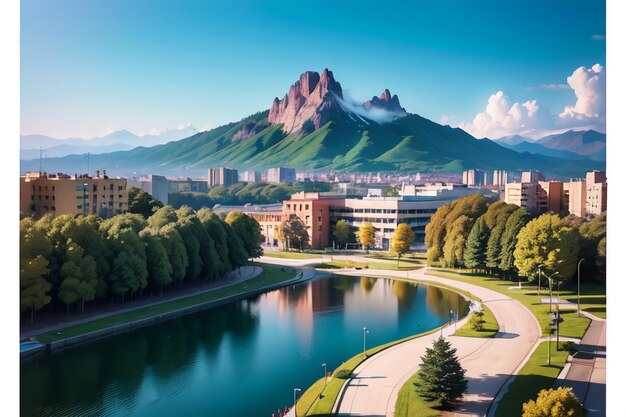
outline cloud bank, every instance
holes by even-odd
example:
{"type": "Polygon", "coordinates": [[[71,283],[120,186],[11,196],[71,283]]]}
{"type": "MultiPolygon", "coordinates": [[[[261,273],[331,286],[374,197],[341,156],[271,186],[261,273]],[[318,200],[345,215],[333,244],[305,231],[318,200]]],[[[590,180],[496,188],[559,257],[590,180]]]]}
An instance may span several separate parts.
{"type": "MultiPolygon", "coordinates": [[[[498,138],[504,136],[518,134],[535,138],[551,133],[573,128],[578,129],[594,129],[604,132],[606,121],[606,85],[605,68],[598,63],[589,68],[581,67],[575,70],[567,79],[567,88],[573,90],[576,96],[576,104],[565,107],[558,115],[552,114],[550,110],[540,105],[537,100],[529,100],[523,103],[513,102],[503,91],[499,91],[489,97],[485,111],[477,114],[471,123],[461,123],[457,125],[476,137],[498,138]]],[[[561,89],[563,85],[557,84],[558,88],[546,88],[549,89],[561,89]]]]}
{"type": "Polygon", "coordinates": [[[406,116],[407,113],[403,112],[396,112],[373,106],[369,108],[365,108],[362,103],[352,98],[345,89],[343,92],[343,99],[335,95],[335,97],[344,110],[360,115],[379,124],[389,123],[395,119],[406,116]]]}

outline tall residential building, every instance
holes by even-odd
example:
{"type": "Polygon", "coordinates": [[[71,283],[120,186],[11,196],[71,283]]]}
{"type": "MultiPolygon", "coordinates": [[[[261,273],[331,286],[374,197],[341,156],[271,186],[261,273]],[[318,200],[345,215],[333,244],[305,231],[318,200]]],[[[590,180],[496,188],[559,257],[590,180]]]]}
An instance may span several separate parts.
{"type": "Polygon", "coordinates": [[[493,175],[493,185],[500,186],[504,186],[507,184],[508,180],[508,173],[507,171],[499,170],[494,170],[493,175]]]}
{"type": "Polygon", "coordinates": [[[227,186],[238,182],[238,172],[236,169],[232,169],[221,167],[217,168],[210,168],[208,171],[208,186],[211,187],[218,185],[223,185],[227,186]]]}
{"type": "Polygon", "coordinates": [[[570,180],[567,186],[568,192],[568,198],[569,202],[568,207],[569,214],[573,214],[579,217],[586,217],[586,181],[581,179],[577,180],[570,180]]]}
{"type": "Polygon", "coordinates": [[[293,168],[287,168],[279,167],[277,168],[272,168],[268,169],[267,174],[267,182],[276,184],[283,183],[296,182],[296,170],[293,168]]]}
{"type": "Polygon", "coordinates": [[[545,206],[543,206],[544,201],[540,201],[542,205],[537,210],[541,212],[546,211],[556,213],[568,210],[568,203],[563,182],[553,181],[539,181],[538,184],[544,191],[546,197],[545,202],[545,206]]]}
{"type": "Polygon", "coordinates": [[[504,199],[507,204],[514,204],[526,208],[530,211],[535,212],[545,211],[547,204],[547,193],[538,183],[522,182],[520,183],[507,183],[505,186],[505,197],[504,199]]]}
{"type": "Polygon", "coordinates": [[[585,208],[586,216],[596,216],[607,210],[607,189],[606,174],[603,172],[597,171],[587,172],[586,179],[586,191],[585,208]]]}
{"type": "Polygon", "coordinates": [[[303,222],[309,234],[309,242],[312,248],[319,249],[330,247],[330,236],[332,232],[330,221],[330,209],[331,205],[338,206],[343,206],[345,201],[344,196],[331,193],[308,193],[303,191],[292,195],[290,200],[284,200],[282,210],[284,218],[287,219],[293,214],[297,215],[303,222]]]}
{"type": "Polygon", "coordinates": [[[47,215],[56,216],[66,214],[78,215],[96,214],[104,218],[123,213],[128,210],[127,180],[123,178],[109,178],[104,170],[101,176],[98,170],[95,176],[88,176],[87,174],[71,176],[63,173],[51,174],[35,172],[30,172],[20,178],[20,210],[23,216],[33,216],[37,218],[47,215]]]}
{"type": "Polygon", "coordinates": [[[261,176],[260,172],[252,170],[248,170],[243,172],[239,175],[241,181],[249,183],[253,183],[260,182],[261,178],[261,176]]]}
{"type": "Polygon", "coordinates": [[[476,169],[471,169],[463,172],[463,183],[470,186],[474,186],[487,185],[486,181],[487,179],[486,172],[482,170],[476,169]]]}
{"type": "Polygon", "coordinates": [[[150,194],[154,198],[166,205],[168,204],[168,197],[170,190],[170,186],[167,179],[163,176],[150,174],[152,175],[143,176],[136,179],[128,179],[128,188],[134,187],[138,188],[150,194]]]}
{"type": "Polygon", "coordinates": [[[521,179],[520,183],[531,183],[535,184],[539,182],[540,181],[545,181],[545,177],[544,176],[540,171],[532,170],[530,171],[526,171],[522,172],[521,179]]]}

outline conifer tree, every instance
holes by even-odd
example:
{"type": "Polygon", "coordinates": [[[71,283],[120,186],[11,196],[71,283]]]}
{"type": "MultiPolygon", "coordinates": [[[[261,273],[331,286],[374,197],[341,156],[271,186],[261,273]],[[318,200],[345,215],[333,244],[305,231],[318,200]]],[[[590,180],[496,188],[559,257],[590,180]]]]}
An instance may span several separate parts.
{"type": "Polygon", "coordinates": [[[467,239],[464,254],[464,263],[467,268],[476,269],[484,269],[486,266],[486,251],[490,233],[483,217],[481,216],[474,224],[467,239]]]}
{"type": "Polygon", "coordinates": [[[465,370],[461,368],[458,358],[456,356],[456,349],[451,347],[451,344],[441,337],[433,342],[433,348],[426,348],[426,355],[421,358],[422,362],[419,367],[417,382],[414,384],[419,395],[434,406],[439,407],[448,403],[462,396],[467,390],[468,381],[465,377],[465,370]]]}

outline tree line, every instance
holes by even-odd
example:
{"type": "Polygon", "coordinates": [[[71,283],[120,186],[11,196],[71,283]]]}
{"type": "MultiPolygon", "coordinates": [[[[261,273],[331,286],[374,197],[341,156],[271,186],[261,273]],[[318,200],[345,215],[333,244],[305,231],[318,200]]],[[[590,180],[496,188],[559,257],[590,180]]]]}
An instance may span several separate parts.
{"type": "Polygon", "coordinates": [[[28,217],[20,220],[20,273],[21,309],[30,311],[31,323],[36,310],[53,310],[63,305],[67,311],[84,311],[85,303],[98,299],[121,302],[135,298],[147,292],[156,294],[191,283],[199,283],[217,280],[247,263],[248,259],[260,256],[262,239],[259,224],[253,219],[241,212],[232,212],[224,219],[206,208],[196,211],[186,206],[176,209],[171,206],[159,207],[148,217],[133,213],[120,214],[106,220],[94,215],[82,216],[64,215],[56,217],[47,216],[38,220],[28,217]]]}
{"type": "Polygon", "coordinates": [[[427,247],[427,260],[429,264],[440,263],[445,267],[477,270],[508,277],[524,276],[533,281],[540,266],[545,274],[557,274],[556,279],[563,281],[573,276],[577,271],[578,262],[584,258],[581,268],[585,274],[604,281],[606,272],[606,213],[587,220],[571,215],[562,217],[556,214],[548,213],[536,216],[523,207],[501,201],[491,202],[481,195],[476,194],[463,197],[437,209],[426,228],[425,243],[427,247]]]}
{"type": "Polygon", "coordinates": [[[330,191],[330,183],[324,182],[305,181],[301,182],[278,184],[256,183],[239,182],[228,186],[220,185],[212,187],[208,192],[183,192],[170,194],[168,198],[168,203],[175,207],[179,207],[183,205],[187,205],[197,210],[203,207],[212,207],[216,204],[225,205],[260,204],[282,203],[282,201],[290,199],[291,195],[302,191],[311,192],[323,192],[330,191]]]}

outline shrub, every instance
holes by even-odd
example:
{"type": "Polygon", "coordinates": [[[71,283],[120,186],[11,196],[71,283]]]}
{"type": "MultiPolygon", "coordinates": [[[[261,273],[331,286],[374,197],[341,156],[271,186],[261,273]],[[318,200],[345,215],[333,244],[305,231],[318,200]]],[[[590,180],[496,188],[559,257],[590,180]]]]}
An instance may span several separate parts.
{"type": "Polygon", "coordinates": [[[523,405],[523,413],[522,417],[584,417],[584,408],[576,396],[572,392],[572,387],[561,387],[557,389],[541,390],[538,395],[537,400],[530,400],[523,405]]]}
{"type": "Polygon", "coordinates": [[[351,377],[352,375],[352,371],[348,369],[341,369],[337,371],[336,371],[334,376],[337,378],[342,379],[347,379],[351,377]]]}

